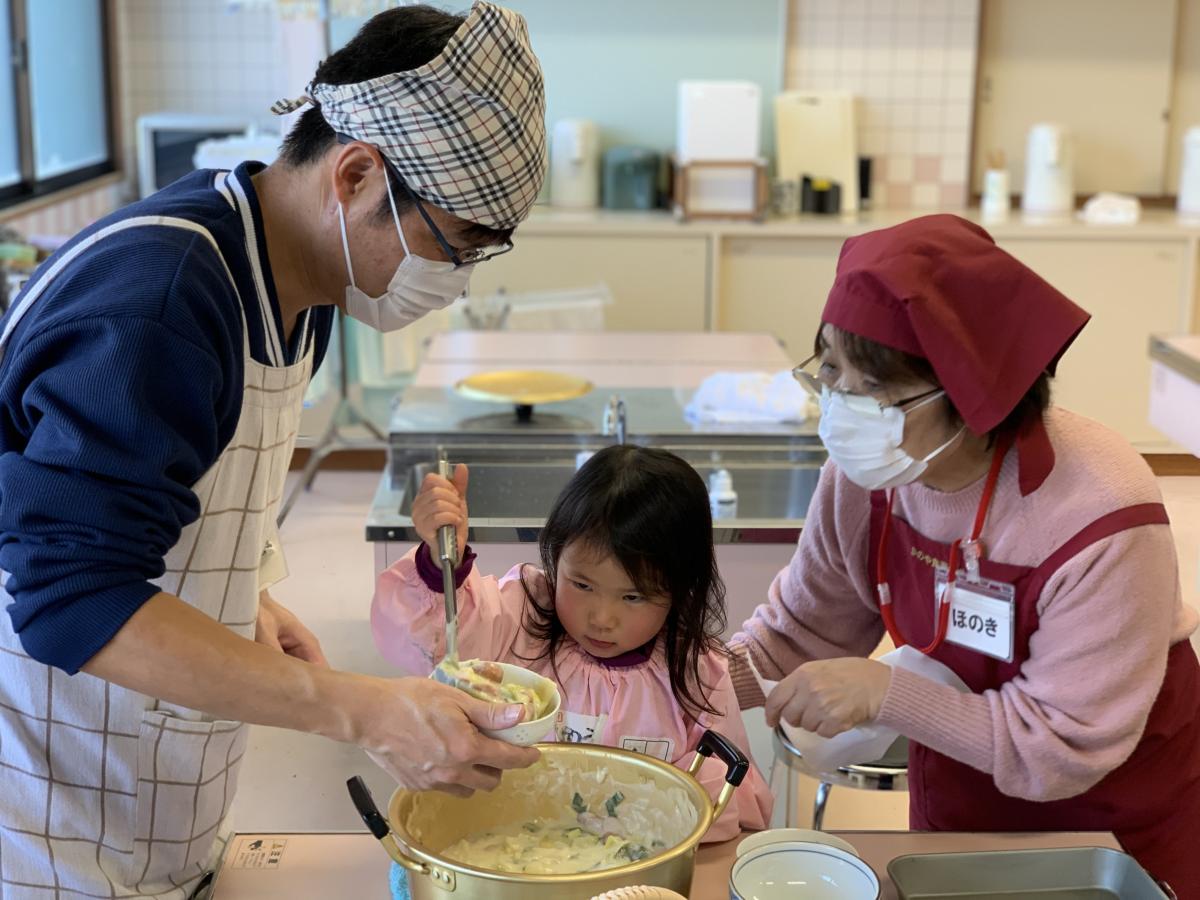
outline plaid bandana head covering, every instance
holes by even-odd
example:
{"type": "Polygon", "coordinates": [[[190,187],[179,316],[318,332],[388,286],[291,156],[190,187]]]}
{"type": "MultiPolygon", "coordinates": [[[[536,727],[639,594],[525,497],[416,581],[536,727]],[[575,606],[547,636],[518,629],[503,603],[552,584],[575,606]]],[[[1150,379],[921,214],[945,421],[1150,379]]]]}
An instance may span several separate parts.
{"type": "Polygon", "coordinates": [[[526,22],[520,14],[488,2],[478,0],[440,54],[424,66],[354,84],[310,84],[305,98],[271,107],[278,114],[290,112],[306,102],[313,102],[334,131],[376,146],[417,196],[460,218],[496,229],[513,228],[527,216],[543,184],[546,171],[545,103],[541,68],[530,44],[526,22]]]}

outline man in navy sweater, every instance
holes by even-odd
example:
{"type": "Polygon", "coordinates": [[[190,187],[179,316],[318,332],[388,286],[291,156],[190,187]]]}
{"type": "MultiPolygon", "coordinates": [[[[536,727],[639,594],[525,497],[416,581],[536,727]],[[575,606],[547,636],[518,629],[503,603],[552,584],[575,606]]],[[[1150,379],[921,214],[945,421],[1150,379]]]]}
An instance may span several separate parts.
{"type": "Polygon", "coordinates": [[[330,670],[313,635],[266,592],[284,573],[274,524],[310,373],[326,350],[335,306],[382,331],[398,328],[461,295],[473,266],[510,249],[512,230],[528,213],[546,172],[542,77],[521,16],[481,1],[464,17],[410,5],[373,18],[352,42],[321,64],[304,97],[277,105],[279,113],[310,104],[287,139],[279,163],[245,165],[232,172],[200,171],[86,229],[40,268],[4,318],[0,346],[0,790],[0,897],[192,897],[202,889],[224,845],[247,722],[290,728],[358,744],[403,785],[463,793],[496,785],[501,770],[533,763],[537,752],[489,740],[477,729],[510,726],[520,714],[423,679],[369,677],[330,670]]]}

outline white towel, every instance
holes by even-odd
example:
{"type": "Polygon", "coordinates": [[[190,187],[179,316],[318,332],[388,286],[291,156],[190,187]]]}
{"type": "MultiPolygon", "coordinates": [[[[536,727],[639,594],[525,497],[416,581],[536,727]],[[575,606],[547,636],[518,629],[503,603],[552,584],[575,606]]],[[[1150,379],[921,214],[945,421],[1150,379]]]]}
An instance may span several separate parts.
{"type": "Polygon", "coordinates": [[[1079,218],[1088,224],[1109,225],[1135,224],[1140,220],[1141,206],[1138,197],[1107,192],[1101,192],[1090,198],[1079,213],[1079,218]]]}
{"type": "Polygon", "coordinates": [[[808,414],[808,394],[788,371],[773,374],[762,372],[717,373],[706,378],[697,389],[685,411],[686,420],[695,424],[775,424],[804,422],[808,414]]]}

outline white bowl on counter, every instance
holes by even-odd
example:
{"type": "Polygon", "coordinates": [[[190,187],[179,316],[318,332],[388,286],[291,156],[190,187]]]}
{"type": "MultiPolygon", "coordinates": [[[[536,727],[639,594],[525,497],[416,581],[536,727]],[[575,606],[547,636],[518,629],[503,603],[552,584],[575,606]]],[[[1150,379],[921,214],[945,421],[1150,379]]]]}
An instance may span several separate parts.
{"type": "Polygon", "coordinates": [[[855,854],[828,843],[784,840],[764,843],[739,855],[731,871],[729,886],[731,900],[794,900],[800,896],[808,900],[877,900],[880,896],[880,882],[873,870],[855,854]]]}
{"type": "Polygon", "coordinates": [[[798,842],[823,844],[837,848],[855,856],[859,855],[855,847],[846,840],[826,832],[809,829],[795,828],[779,828],[766,830],[749,835],[740,842],[735,855],[740,858],[751,851],[769,844],[785,842],[798,842]]]}

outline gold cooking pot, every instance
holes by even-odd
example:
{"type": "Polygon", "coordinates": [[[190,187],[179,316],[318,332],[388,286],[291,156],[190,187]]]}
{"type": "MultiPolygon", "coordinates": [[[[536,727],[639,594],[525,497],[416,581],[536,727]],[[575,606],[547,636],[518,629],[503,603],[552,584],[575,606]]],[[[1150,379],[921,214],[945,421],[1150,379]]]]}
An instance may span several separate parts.
{"type": "Polygon", "coordinates": [[[474,900],[481,897],[490,900],[583,900],[620,887],[647,885],[669,888],[687,897],[691,886],[697,846],[748,772],[749,762],[733,743],[716,732],[706,731],[687,772],[643,754],[597,745],[558,743],[537,745],[543,758],[531,768],[505,772],[496,790],[461,798],[435,791],[420,792],[397,789],[391,798],[385,820],[360,776],[347,781],[349,792],[363,820],[394,861],[408,870],[412,900],[474,900]],[[552,770],[586,778],[604,772],[621,783],[647,782],[664,798],[671,789],[680,789],[695,813],[695,825],[683,840],[649,858],[605,870],[566,875],[532,875],[479,868],[442,856],[440,851],[463,838],[503,825],[552,815],[561,810],[566,799],[536,789],[552,770]],[[715,804],[694,777],[706,757],[714,755],[727,765],[725,784],[715,804]]]}

